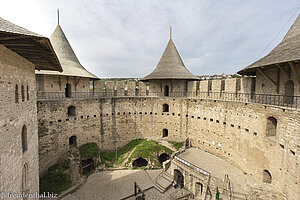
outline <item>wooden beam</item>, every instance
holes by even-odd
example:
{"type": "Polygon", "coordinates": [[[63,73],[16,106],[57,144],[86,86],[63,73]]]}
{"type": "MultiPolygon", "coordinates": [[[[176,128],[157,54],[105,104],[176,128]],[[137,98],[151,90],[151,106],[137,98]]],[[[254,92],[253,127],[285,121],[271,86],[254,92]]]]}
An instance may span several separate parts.
{"type": "MultiPolygon", "coordinates": [[[[270,77],[258,68],[257,69],[265,77],[269,80],[276,86],[276,90],[277,90],[279,83],[277,83],[273,80],[270,77]]],[[[276,91],[276,92],[278,92],[276,91]]]]}
{"type": "Polygon", "coordinates": [[[295,66],[293,62],[288,62],[291,69],[293,73],[293,74],[295,77],[298,83],[299,87],[299,93],[300,91],[300,78],[295,68],[295,66]]]}
{"type": "Polygon", "coordinates": [[[58,76],[59,82],[59,88],[61,92],[61,78],[62,77],[58,76]]]}
{"type": "Polygon", "coordinates": [[[276,65],[288,78],[289,80],[291,76],[289,72],[284,69],[284,68],[279,65],[281,64],[276,64],[276,65]]]}
{"type": "Polygon", "coordinates": [[[76,77],[74,77],[75,81],[75,91],[76,91],[78,83],[79,83],[81,77],[80,76],[76,82],[76,77]]]}
{"type": "Polygon", "coordinates": [[[22,39],[30,37],[28,36],[14,36],[8,37],[10,36],[6,37],[1,37],[1,34],[0,37],[0,41],[9,40],[15,40],[22,39]]]}

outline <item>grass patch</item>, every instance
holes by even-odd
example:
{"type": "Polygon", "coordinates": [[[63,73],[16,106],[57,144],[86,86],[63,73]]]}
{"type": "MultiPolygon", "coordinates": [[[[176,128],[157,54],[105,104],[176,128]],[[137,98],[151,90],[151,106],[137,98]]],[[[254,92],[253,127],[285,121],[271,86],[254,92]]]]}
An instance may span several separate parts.
{"type": "Polygon", "coordinates": [[[180,142],[168,141],[171,145],[172,144],[175,149],[178,150],[184,145],[184,142],[180,142]]]}
{"type": "Polygon", "coordinates": [[[123,162],[124,160],[124,155],[129,152],[135,147],[143,141],[142,139],[136,139],[134,140],[133,140],[128,143],[122,148],[117,151],[117,158],[115,152],[111,153],[103,152],[100,153],[101,157],[101,163],[105,164],[108,167],[112,167],[114,163],[118,163],[119,164],[123,162]]]}
{"type": "Polygon", "coordinates": [[[94,143],[87,143],[79,147],[79,150],[81,159],[99,158],[100,152],[99,147],[94,143]]]}
{"type": "Polygon", "coordinates": [[[48,170],[47,174],[41,177],[40,178],[39,185],[40,183],[40,193],[45,192],[52,192],[56,194],[59,194],[67,189],[71,187],[71,182],[70,177],[69,175],[64,173],[64,170],[69,167],[65,165],[67,164],[62,163],[64,164],[56,164],[50,167],[48,170]]]}
{"type": "Polygon", "coordinates": [[[148,162],[154,163],[154,168],[161,168],[162,166],[162,165],[158,160],[157,158],[158,154],[162,152],[163,151],[169,154],[170,156],[173,152],[173,151],[166,147],[157,143],[158,142],[152,141],[143,140],[140,144],[137,145],[135,150],[130,157],[127,162],[126,165],[133,161],[131,160],[134,158],[142,157],[148,160],[148,162]]]}

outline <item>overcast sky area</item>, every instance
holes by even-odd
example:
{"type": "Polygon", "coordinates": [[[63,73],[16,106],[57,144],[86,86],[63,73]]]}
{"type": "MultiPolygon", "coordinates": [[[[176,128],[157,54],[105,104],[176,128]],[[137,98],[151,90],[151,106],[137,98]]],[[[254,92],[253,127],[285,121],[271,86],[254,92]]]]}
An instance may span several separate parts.
{"type": "Polygon", "coordinates": [[[57,24],[57,8],[60,8],[60,24],[71,45],[82,65],[88,70],[101,78],[112,77],[143,77],[153,71],[159,60],[169,40],[169,26],[172,25],[173,31],[173,40],[187,68],[195,75],[214,74],[233,74],[270,52],[282,39],[300,12],[300,0],[74,0],[70,1],[64,0],[7,0],[1,2],[0,17],[10,21],[29,30],[45,36],[50,37],[57,24]]]}

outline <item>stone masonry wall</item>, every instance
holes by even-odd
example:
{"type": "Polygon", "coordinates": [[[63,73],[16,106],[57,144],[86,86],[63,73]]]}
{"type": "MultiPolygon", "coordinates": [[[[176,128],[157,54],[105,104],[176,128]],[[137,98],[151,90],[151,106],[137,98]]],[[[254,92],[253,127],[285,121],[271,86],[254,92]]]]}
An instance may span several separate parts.
{"type": "Polygon", "coordinates": [[[0,44],[0,102],[0,134],[0,191],[7,194],[9,192],[18,194],[22,193],[22,191],[31,193],[39,191],[38,136],[37,131],[38,130],[36,112],[36,97],[34,65],[27,60],[3,46],[0,44]],[[22,147],[22,141],[21,137],[22,133],[22,129],[24,125],[27,127],[27,139],[28,149],[23,154],[22,147]],[[15,86],[18,85],[18,96],[19,102],[15,104],[15,86]],[[23,84],[25,91],[25,98],[22,102],[21,91],[21,87],[23,84]],[[27,85],[29,90],[28,93],[29,100],[27,100],[27,85]]]}

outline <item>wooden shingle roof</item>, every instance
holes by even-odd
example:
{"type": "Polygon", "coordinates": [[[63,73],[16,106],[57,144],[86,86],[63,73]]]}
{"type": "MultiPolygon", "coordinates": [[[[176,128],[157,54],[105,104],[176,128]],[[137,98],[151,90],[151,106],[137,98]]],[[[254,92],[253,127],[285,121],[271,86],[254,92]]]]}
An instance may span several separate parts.
{"type": "Polygon", "coordinates": [[[80,63],[70,44],[67,39],[60,25],[57,25],[57,26],[50,38],[50,40],[61,64],[63,69],[63,72],[59,72],[40,70],[42,71],[36,71],[36,74],[40,74],[59,75],[70,76],[81,77],[85,77],[95,79],[99,79],[99,78],[85,69],[80,63]]]}
{"type": "Polygon", "coordinates": [[[45,37],[30,31],[1,18],[0,19],[0,44],[11,50],[15,52],[26,59],[35,64],[36,69],[40,70],[40,69],[56,71],[62,71],[60,63],[48,38],[45,37]]]}
{"type": "Polygon", "coordinates": [[[144,78],[140,79],[143,81],[153,80],[166,79],[174,79],[193,80],[199,80],[199,78],[188,71],[188,70],[185,66],[180,56],[172,39],[170,39],[158,64],[152,73],[151,73],[144,78]]]}
{"type": "Polygon", "coordinates": [[[256,71],[256,68],[260,68],[262,67],[266,68],[270,67],[275,64],[286,63],[286,62],[295,61],[299,61],[300,59],[300,15],[298,15],[298,16],[294,23],[291,27],[288,32],[280,43],[268,54],[262,58],[243,69],[238,72],[239,74],[244,75],[255,75],[256,71]]]}

